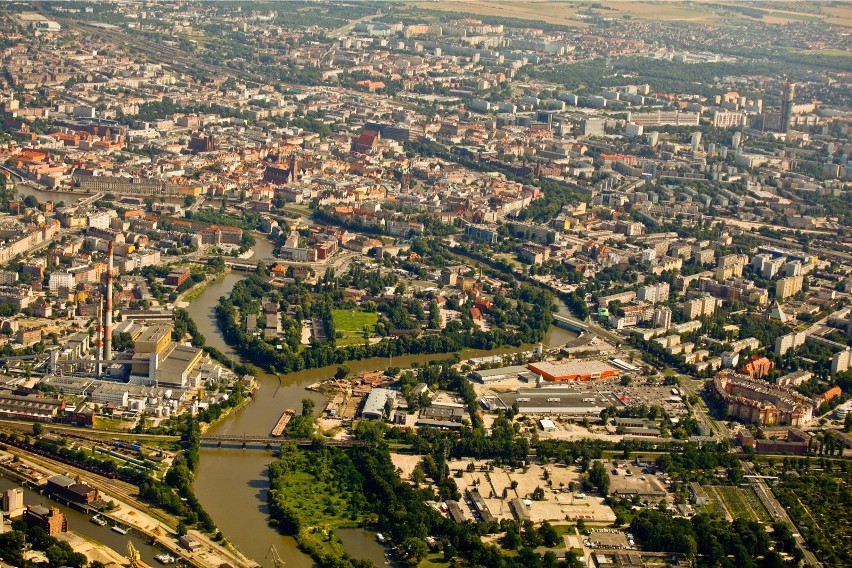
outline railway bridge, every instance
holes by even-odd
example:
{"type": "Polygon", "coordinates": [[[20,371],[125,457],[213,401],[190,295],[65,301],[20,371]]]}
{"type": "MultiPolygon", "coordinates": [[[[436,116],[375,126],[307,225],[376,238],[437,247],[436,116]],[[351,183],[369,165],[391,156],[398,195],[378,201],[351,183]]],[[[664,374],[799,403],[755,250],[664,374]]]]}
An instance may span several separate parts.
{"type": "Polygon", "coordinates": [[[293,443],[299,446],[308,447],[318,443],[324,446],[346,448],[364,445],[362,441],[349,439],[343,440],[332,439],[328,440],[305,438],[292,439],[268,436],[224,435],[207,435],[201,437],[201,446],[228,449],[246,449],[250,448],[263,449],[272,449],[286,443],[293,443]]]}

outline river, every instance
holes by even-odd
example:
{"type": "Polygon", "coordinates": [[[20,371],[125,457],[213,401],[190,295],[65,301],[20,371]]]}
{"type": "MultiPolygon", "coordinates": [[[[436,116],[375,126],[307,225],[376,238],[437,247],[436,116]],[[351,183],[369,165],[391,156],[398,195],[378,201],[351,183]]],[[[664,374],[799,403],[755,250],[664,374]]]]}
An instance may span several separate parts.
{"type": "MultiPolygon", "coordinates": [[[[156,549],[150,544],[149,539],[141,537],[132,532],[125,535],[121,535],[113,531],[107,526],[102,527],[89,522],[91,517],[75,509],[65,506],[24,486],[24,505],[33,505],[56,506],[66,516],[68,524],[68,530],[86,538],[90,541],[101,543],[122,555],[126,556],[127,542],[130,541],[139,552],[142,560],[149,565],[154,566],[159,565],[154,559],[155,555],[163,553],[163,549],[156,549]]],[[[22,487],[19,483],[4,477],[0,477],[0,492],[15,487],[22,487]]]]}
{"type": "MultiPolygon", "coordinates": [[[[246,450],[202,448],[197,476],[194,485],[196,495],[227,539],[244,554],[265,566],[273,566],[271,559],[266,557],[272,544],[290,568],[307,568],[315,565],[309,557],[298,550],[294,539],[280,534],[268,524],[267,492],[269,487],[267,469],[272,453],[255,449],[246,450]]],[[[278,377],[265,373],[257,376],[261,388],[247,406],[216,424],[209,432],[221,435],[232,434],[263,436],[267,435],[285,408],[301,409],[301,400],[307,397],[315,399],[318,413],[326,402],[321,394],[305,390],[305,385],[334,376],[335,365],[292,373],[278,377]]],[[[234,352],[223,340],[215,320],[214,310],[219,298],[227,294],[244,275],[232,272],[208,287],[187,308],[207,344],[233,357],[234,352]]],[[[384,565],[384,548],[376,542],[374,533],[360,530],[348,530],[341,536],[347,551],[355,557],[371,560],[379,566],[384,565]]],[[[393,358],[392,366],[403,368],[450,356],[446,354],[431,355],[412,355],[393,358]]],[[[347,363],[353,372],[388,368],[391,363],[388,359],[374,358],[347,363]]],[[[545,346],[558,346],[574,338],[576,334],[553,326],[544,339],[545,346]]],[[[463,351],[463,358],[528,351],[532,346],[527,345],[520,348],[508,347],[486,351],[463,351]]],[[[267,239],[258,237],[253,259],[271,259],[272,247],[267,239]]],[[[568,315],[567,308],[559,302],[559,312],[568,315]]]]}
{"type": "Polygon", "coordinates": [[[43,203],[51,201],[55,204],[62,202],[67,206],[72,205],[81,199],[92,195],[91,193],[60,191],[39,188],[29,183],[16,183],[16,190],[19,197],[33,196],[43,203]]]}

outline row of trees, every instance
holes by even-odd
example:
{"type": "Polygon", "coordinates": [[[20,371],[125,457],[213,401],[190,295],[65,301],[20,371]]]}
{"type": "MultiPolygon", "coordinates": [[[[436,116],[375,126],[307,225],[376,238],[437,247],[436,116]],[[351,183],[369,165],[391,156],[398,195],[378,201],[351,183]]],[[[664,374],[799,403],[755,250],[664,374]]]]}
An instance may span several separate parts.
{"type": "MultiPolygon", "coordinates": [[[[694,566],[702,567],[759,568],[790,566],[776,550],[770,549],[772,542],[763,526],[753,520],[737,519],[731,523],[715,515],[701,513],[690,519],[676,518],[657,510],[645,510],[636,515],[630,524],[630,530],[642,547],[648,550],[683,553],[692,561],[694,566]]],[[[789,529],[775,535],[782,550],[790,548],[789,529]]]]}

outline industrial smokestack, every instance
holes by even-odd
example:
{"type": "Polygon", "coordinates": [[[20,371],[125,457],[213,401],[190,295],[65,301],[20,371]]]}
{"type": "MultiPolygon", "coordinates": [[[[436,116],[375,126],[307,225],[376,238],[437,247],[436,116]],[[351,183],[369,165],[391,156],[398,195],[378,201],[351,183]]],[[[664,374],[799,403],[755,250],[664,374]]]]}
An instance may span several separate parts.
{"type": "Polygon", "coordinates": [[[102,369],[103,347],[103,335],[104,331],[103,320],[103,295],[100,296],[98,305],[97,316],[96,349],[95,360],[97,360],[96,367],[96,376],[100,378],[102,369]]]}
{"type": "Polygon", "coordinates": [[[112,312],[113,290],[113,266],[114,242],[110,240],[108,251],[107,283],[106,292],[106,308],[105,321],[104,344],[104,354],[103,359],[110,362],[112,355],[112,312]]]}

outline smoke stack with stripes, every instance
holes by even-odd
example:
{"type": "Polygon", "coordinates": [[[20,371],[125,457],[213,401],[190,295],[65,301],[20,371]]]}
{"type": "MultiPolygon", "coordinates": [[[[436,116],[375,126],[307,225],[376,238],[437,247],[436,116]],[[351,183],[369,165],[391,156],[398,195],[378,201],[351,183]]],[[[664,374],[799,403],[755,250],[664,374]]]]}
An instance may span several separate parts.
{"type": "Polygon", "coordinates": [[[112,357],[112,312],[113,290],[113,266],[114,242],[110,240],[108,251],[107,283],[106,292],[106,309],[105,320],[104,343],[104,351],[103,360],[110,361],[112,357]]]}
{"type": "Polygon", "coordinates": [[[96,350],[96,358],[98,361],[96,364],[96,376],[100,378],[102,369],[102,364],[101,360],[103,355],[103,335],[104,331],[103,320],[103,312],[104,302],[103,295],[100,296],[98,305],[97,316],[96,350]]]}

